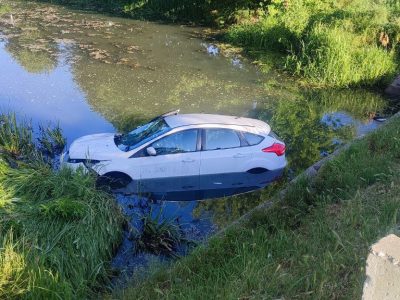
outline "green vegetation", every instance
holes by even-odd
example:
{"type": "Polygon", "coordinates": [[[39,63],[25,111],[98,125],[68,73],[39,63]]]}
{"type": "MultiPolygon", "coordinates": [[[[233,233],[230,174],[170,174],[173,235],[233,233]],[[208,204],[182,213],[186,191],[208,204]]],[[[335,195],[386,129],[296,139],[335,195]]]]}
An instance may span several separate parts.
{"type": "Polygon", "coordinates": [[[47,126],[39,126],[40,133],[41,135],[38,139],[40,145],[40,149],[46,154],[52,156],[56,154],[61,152],[65,146],[66,140],[62,134],[62,131],[59,125],[53,126],[50,124],[47,126]]]}
{"type": "MultiPolygon", "coordinates": [[[[109,284],[110,271],[108,263],[121,238],[123,217],[113,198],[95,188],[95,178],[81,171],[74,172],[66,168],[56,171],[46,163],[32,140],[32,128],[24,123],[17,123],[14,115],[2,116],[2,123],[0,127],[0,145],[3,151],[0,158],[0,298],[58,299],[85,298],[92,296],[109,284]]],[[[61,135],[61,130],[55,130],[56,134],[49,134],[58,140],[61,135]]]]}
{"type": "Polygon", "coordinates": [[[400,117],[378,130],[357,142],[323,167],[315,179],[302,178],[290,187],[282,200],[275,202],[271,209],[255,211],[248,221],[229,229],[221,236],[211,238],[208,245],[197,248],[191,255],[178,261],[175,265],[155,272],[148,280],[138,283],[116,295],[129,299],[143,299],[166,298],[180,299],[221,298],[263,298],[267,299],[305,297],[318,298],[360,298],[365,274],[365,259],[371,244],[396,226],[400,220],[400,180],[400,117]]]}
{"type": "Polygon", "coordinates": [[[394,76],[398,66],[397,48],[399,31],[399,6],[388,1],[333,1],[321,0],[307,1],[295,0],[291,1],[273,0],[267,7],[263,14],[255,19],[244,19],[227,30],[227,40],[233,43],[242,45],[251,50],[280,52],[282,56],[281,60],[277,62],[278,66],[293,74],[303,76],[313,84],[334,86],[336,87],[362,85],[374,85],[386,82],[394,76]]]}
{"type": "Polygon", "coordinates": [[[179,225],[174,220],[162,219],[162,209],[154,218],[151,210],[148,214],[143,215],[141,220],[143,225],[143,227],[136,239],[137,244],[136,249],[138,251],[146,251],[158,255],[176,256],[176,252],[179,246],[186,241],[183,233],[179,225]]]}
{"type": "Polygon", "coordinates": [[[4,14],[12,12],[11,11],[11,7],[9,5],[1,4],[0,5],[0,16],[4,14]]]}
{"type": "Polygon", "coordinates": [[[32,138],[32,131],[29,124],[25,122],[18,124],[16,118],[15,114],[11,114],[5,115],[6,114],[0,116],[0,144],[1,152],[5,153],[10,156],[14,158],[20,158],[25,155],[30,156],[35,148],[32,138]]]}
{"type": "Polygon", "coordinates": [[[249,52],[262,64],[271,64],[291,74],[305,78],[309,84],[336,87],[359,86],[375,86],[385,84],[395,75],[399,68],[398,47],[400,28],[400,4],[396,1],[357,0],[353,1],[337,0],[241,0],[227,1],[205,0],[198,1],[182,0],[167,1],[159,0],[122,0],[118,1],[84,0],[59,1],[64,4],[79,4],[88,7],[117,11],[131,17],[204,24],[223,28],[223,39],[235,45],[239,45],[249,52]]]}

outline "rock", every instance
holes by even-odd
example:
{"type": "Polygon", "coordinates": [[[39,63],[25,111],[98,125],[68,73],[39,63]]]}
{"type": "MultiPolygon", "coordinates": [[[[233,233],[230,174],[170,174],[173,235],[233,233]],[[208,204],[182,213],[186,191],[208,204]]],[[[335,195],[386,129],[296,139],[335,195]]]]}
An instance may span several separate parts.
{"type": "Polygon", "coordinates": [[[400,75],[398,76],[397,76],[391,84],[385,89],[385,93],[390,96],[393,97],[400,97],[400,75]]]}
{"type": "Polygon", "coordinates": [[[380,240],[372,246],[367,261],[366,273],[367,277],[364,284],[363,295],[362,299],[366,300],[385,299],[400,299],[400,238],[393,234],[390,234],[380,240]]]}

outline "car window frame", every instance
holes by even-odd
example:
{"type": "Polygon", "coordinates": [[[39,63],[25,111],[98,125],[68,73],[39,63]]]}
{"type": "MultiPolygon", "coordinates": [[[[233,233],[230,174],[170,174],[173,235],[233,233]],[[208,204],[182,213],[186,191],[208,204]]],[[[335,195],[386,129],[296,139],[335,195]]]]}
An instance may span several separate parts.
{"type": "Polygon", "coordinates": [[[264,141],[265,137],[261,135],[257,134],[247,131],[240,131],[241,135],[243,139],[246,144],[246,145],[242,147],[249,147],[256,146],[260,144],[264,141]],[[261,140],[257,143],[252,145],[250,144],[249,143],[246,138],[244,134],[246,133],[251,134],[261,137],[261,140]]]}
{"type": "Polygon", "coordinates": [[[202,128],[201,137],[201,151],[216,151],[233,149],[237,149],[243,147],[248,146],[248,144],[241,133],[241,131],[235,129],[222,127],[209,127],[205,128],[202,128]],[[235,132],[239,139],[240,143],[240,145],[236,147],[223,148],[219,149],[205,149],[206,143],[206,131],[212,129],[217,129],[230,130],[235,132]]]}
{"type": "Polygon", "coordinates": [[[160,137],[158,137],[153,140],[148,142],[149,143],[129,157],[130,158],[136,158],[151,157],[151,156],[147,154],[146,150],[148,147],[152,147],[152,144],[162,139],[174,135],[172,134],[176,134],[191,130],[193,130],[197,131],[196,150],[194,151],[182,152],[178,153],[158,154],[156,156],[172,155],[177,154],[194,153],[200,151],[201,151],[201,129],[197,128],[187,128],[189,129],[177,130],[179,131],[168,132],[169,134],[164,135],[160,137]]]}

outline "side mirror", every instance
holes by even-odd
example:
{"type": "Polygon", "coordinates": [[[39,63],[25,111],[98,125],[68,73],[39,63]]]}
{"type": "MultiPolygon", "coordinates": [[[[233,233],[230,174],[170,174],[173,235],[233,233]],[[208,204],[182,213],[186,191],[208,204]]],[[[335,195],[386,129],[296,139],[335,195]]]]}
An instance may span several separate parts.
{"type": "Polygon", "coordinates": [[[146,150],[149,156],[156,156],[157,154],[156,150],[152,147],[148,147],[146,150]]]}

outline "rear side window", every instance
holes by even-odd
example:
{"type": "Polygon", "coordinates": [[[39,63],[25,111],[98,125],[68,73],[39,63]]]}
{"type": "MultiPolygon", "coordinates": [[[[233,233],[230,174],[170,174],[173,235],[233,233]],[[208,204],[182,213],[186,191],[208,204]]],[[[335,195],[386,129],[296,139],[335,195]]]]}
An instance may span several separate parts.
{"type": "Polygon", "coordinates": [[[247,132],[242,132],[244,137],[249,145],[251,146],[259,144],[264,138],[262,136],[255,134],[254,134],[247,132]]]}
{"type": "Polygon", "coordinates": [[[236,131],[230,129],[216,128],[210,129],[205,129],[205,141],[204,150],[215,150],[233,148],[240,147],[241,145],[239,136],[236,131]]]}
{"type": "Polygon", "coordinates": [[[197,129],[187,130],[172,134],[157,141],[150,145],[156,149],[157,155],[161,155],[181,153],[192,152],[196,151],[197,143],[197,136],[198,132],[197,129]]]}

